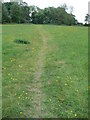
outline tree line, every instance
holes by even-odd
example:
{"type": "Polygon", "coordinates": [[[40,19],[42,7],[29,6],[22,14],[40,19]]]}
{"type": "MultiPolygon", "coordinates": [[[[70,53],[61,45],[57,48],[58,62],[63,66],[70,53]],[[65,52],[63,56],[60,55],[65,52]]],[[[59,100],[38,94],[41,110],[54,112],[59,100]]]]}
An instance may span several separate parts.
{"type": "Polygon", "coordinates": [[[40,7],[34,6],[27,6],[29,5],[25,2],[19,2],[21,3],[13,2],[4,2],[6,3],[2,3],[2,23],[27,23],[42,24],[50,24],[65,25],[74,25],[78,24],[78,22],[75,18],[75,14],[74,16],[71,11],[69,14],[67,11],[67,6],[68,5],[64,4],[63,5],[56,8],[54,7],[50,7],[42,9],[38,8],[40,7]]]}

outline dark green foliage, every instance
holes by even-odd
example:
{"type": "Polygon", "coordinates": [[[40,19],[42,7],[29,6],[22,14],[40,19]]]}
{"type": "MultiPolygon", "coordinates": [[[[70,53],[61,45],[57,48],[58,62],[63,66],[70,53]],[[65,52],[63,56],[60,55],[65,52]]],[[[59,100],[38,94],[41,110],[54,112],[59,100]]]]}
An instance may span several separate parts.
{"type": "Polygon", "coordinates": [[[8,11],[5,5],[3,3],[2,8],[2,23],[8,23],[9,21],[9,16],[8,11]]]}
{"type": "Polygon", "coordinates": [[[3,15],[2,13],[3,18],[2,21],[4,23],[10,23],[8,22],[13,23],[26,23],[30,22],[30,19],[29,12],[30,14],[29,9],[29,5],[28,7],[27,3],[23,2],[19,4],[18,3],[10,2],[5,2],[7,3],[3,3],[2,11],[3,15]]]}
{"type": "Polygon", "coordinates": [[[56,8],[52,7],[44,8],[46,9],[41,9],[36,6],[27,6],[29,5],[25,2],[22,2],[19,4],[20,3],[8,2],[7,3],[3,3],[3,20],[2,18],[3,23],[27,23],[42,24],[50,24],[65,25],[73,25],[77,24],[75,17],[73,14],[67,13],[67,8],[66,4],[62,6],[56,8]]]}
{"type": "Polygon", "coordinates": [[[1,7],[2,9],[2,4],[0,0],[0,23],[2,23],[2,10],[1,7]]]}
{"type": "Polygon", "coordinates": [[[14,3],[11,7],[11,19],[12,23],[20,23],[20,5],[19,7],[17,3],[14,3]]]}
{"type": "Polygon", "coordinates": [[[20,22],[23,23],[29,23],[30,22],[30,18],[29,13],[30,15],[30,9],[27,4],[28,3],[22,2],[20,5],[20,16],[21,14],[20,18],[20,22]]]}
{"type": "Polygon", "coordinates": [[[24,39],[15,39],[14,42],[18,44],[30,44],[30,42],[24,39]]]}
{"type": "Polygon", "coordinates": [[[86,14],[85,18],[85,22],[87,25],[89,21],[90,23],[90,15],[88,14],[86,14]]]}
{"type": "Polygon", "coordinates": [[[32,19],[32,23],[41,24],[55,24],[62,25],[60,24],[72,25],[76,24],[75,16],[71,14],[68,14],[65,10],[64,8],[60,7],[56,8],[52,7],[48,7],[48,8],[43,9],[45,10],[42,9],[38,10],[38,13],[35,9],[33,12],[31,17],[32,19]]]}

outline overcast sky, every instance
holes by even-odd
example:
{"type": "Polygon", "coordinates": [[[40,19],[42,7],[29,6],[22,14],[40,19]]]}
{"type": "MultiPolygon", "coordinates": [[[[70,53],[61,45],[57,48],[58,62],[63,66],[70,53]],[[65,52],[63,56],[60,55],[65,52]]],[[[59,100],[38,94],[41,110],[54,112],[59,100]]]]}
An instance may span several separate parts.
{"type": "MultiPolygon", "coordinates": [[[[73,13],[76,17],[76,19],[80,22],[84,22],[85,16],[88,12],[88,3],[90,0],[23,0],[23,1],[28,3],[30,5],[35,5],[41,8],[45,8],[46,7],[52,6],[56,7],[62,5],[60,4],[66,3],[68,7],[69,6],[73,6],[74,8],[74,12],[73,13]]],[[[6,1],[8,0],[4,0],[6,1]]]]}

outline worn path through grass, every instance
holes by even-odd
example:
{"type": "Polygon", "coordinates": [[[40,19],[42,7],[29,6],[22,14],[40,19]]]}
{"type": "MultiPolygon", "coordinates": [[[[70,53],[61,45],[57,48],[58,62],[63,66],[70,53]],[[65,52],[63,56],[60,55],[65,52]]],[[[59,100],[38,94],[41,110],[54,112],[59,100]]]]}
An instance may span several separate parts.
{"type": "MultiPolygon", "coordinates": [[[[36,70],[34,76],[32,87],[31,89],[31,83],[30,86],[31,90],[29,90],[33,92],[31,93],[34,93],[33,105],[34,107],[34,113],[33,117],[36,118],[40,117],[41,115],[42,108],[41,105],[43,97],[43,94],[41,90],[42,86],[41,75],[42,77],[43,71],[43,64],[45,56],[45,54],[47,51],[47,39],[42,27],[43,26],[37,26],[37,28],[39,32],[39,34],[42,40],[42,45],[38,54],[38,59],[35,66],[36,66],[36,70]]],[[[29,86],[28,87],[29,89],[29,86]]]]}

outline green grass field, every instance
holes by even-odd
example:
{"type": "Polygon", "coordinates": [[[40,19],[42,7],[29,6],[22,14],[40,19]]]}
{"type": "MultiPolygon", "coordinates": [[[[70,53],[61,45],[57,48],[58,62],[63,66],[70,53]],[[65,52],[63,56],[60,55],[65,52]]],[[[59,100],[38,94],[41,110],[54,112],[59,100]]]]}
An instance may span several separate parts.
{"type": "Polygon", "coordinates": [[[2,87],[3,95],[3,112],[2,116],[12,118],[26,118],[39,118],[37,117],[44,118],[88,118],[88,28],[86,27],[66,26],[44,25],[3,25],[2,41],[3,45],[3,69],[2,67],[3,73],[3,78],[2,82],[3,88],[2,87]],[[15,42],[15,40],[22,40],[29,41],[29,44],[20,44],[15,42]]]}

